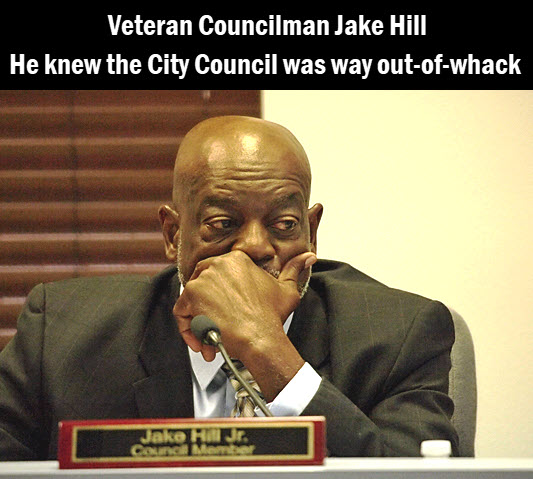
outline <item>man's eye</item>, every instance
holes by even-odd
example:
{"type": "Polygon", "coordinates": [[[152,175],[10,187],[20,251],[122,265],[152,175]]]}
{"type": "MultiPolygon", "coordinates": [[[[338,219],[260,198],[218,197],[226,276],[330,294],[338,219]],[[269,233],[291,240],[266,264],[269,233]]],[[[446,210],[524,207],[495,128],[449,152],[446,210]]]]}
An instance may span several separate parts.
{"type": "Polygon", "coordinates": [[[208,225],[213,228],[217,230],[224,230],[229,229],[235,226],[235,222],[233,220],[229,219],[219,219],[221,220],[217,220],[209,222],[208,225]]]}
{"type": "Polygon", "coordinates": [[[297,226],[298,222],[295,220],[284,220],[276,222],[273,226],[273,227],[280,231],[284,231],[287,232],[291,231],[297,226]]]}

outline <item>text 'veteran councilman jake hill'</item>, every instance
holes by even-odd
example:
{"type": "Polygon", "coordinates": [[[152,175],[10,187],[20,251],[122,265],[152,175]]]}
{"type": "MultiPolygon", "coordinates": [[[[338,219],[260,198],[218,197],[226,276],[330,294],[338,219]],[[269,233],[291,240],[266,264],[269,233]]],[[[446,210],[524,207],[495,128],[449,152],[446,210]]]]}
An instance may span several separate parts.
{"type": "Polygon", "coordinates": [[[260,19],[217,19],[210,15],[203,15],[196,21],[189,19],[143,19],[140,15],[136,15],[134,19],[125,18],[121,15],[108,15],[108,21],[110,29],[112,35],[192,36],[196,33],[206,36],[216,35],[263,36],[285,36],[374,35],[379,36],[387,33],[392,36],[399,35],[427,35],[427,22],[426,15],[390,15],[386,21],[367,18],[363,15],[357,15],[351,18],[338,14],[335,22],[325,19],[290,19],[284,18],[280,15],[273,15],[260,19]]]}

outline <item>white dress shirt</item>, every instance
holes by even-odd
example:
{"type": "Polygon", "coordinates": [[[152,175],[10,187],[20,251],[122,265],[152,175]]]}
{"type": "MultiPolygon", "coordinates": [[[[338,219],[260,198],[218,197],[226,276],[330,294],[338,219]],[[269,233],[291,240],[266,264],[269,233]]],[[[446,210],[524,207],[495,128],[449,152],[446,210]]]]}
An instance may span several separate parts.
{"type": "MultiPolygon", "coordinates": [[[[235,390],[220,367],[224,362],[220,351],[212,362],[205,361],[200,353],[196,353],[189,348],[192,374],[194,409],[195,418],[224,417],[229,417],[235,403],[235,390]]],[[[310,364],[305,363],[295,376],[268,406],[274,416],[299,416],[317,391],[321,381],[320,375],[314,370],[310,364]]],[[[284,332],[288,332],[293,316],[292,312],[284,324],[284,332]]],[[[256,415],[261,416],[265,415],[256,407],[256,415]]]]}

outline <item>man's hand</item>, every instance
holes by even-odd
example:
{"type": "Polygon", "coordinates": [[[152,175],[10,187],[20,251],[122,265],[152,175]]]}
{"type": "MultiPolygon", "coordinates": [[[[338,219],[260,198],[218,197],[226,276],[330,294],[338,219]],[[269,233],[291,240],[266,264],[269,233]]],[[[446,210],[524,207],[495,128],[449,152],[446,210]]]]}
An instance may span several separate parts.
{"type": "MultiPolygon", "coordinates": [[[[294,356],[295,350],[283,331],[283,323],[300,302],[298,282],[302,272],[316,262],[315,253],[307,252],[295,256],[285,264],[277,279],[257,265],[243,251],[233,251],[224,255],[208,258],[199,262],[174,307],[174,314],[177,319],[179,330],[185,342],[196,352],[201,351],[207,361],[213,360],[216,352],[215,347],[202,344],[193,334],[190,329],[190,324],[193,317],[200,314],[210,317],[219,327],[224,344],[231,357],[239,358],[251,371],[255,375],[252,368],[261,368],[261,363],[267,368],[274,356],[283,355],[283,347],[294,349],[288,356],[294,356]]],[[[260,377],[262,371],[256,371],[260,377]]],[[[300,360],[298,368],[303,364],[300,360]]],[[[261,387],[260,379],[256,377],[261,387]]]]}

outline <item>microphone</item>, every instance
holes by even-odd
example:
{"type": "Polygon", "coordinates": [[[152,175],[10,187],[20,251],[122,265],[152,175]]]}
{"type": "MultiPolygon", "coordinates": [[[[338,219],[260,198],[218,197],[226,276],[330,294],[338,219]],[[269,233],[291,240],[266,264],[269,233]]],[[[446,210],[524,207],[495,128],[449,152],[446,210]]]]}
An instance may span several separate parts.
{"type": "Polygon", "coordinates": [[[191,330],[195,336],[205,344],[214,346],[218,346],[221,342],[220,331],[218,327],[215,322],[208,317],[204,315],[198,315],[193,318],[191,322],[191,330]]]}
{"type": "Polygon", "coordinates": [[[272,417],[273,415],[266,405],[264,401],[250,385],[246,380],[244,380],[226,351],[221,339],[220,331],[215,322],[205,315],[198,315],[193,318],[191,322],[191,330],[196,337],[205,344],[218,347],[226,363],[239,382],[249,395],[256,406],[260,408],[266,417],[272,417]]]}

